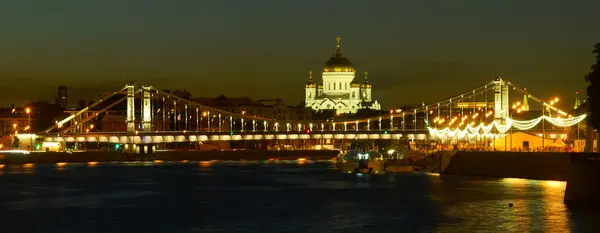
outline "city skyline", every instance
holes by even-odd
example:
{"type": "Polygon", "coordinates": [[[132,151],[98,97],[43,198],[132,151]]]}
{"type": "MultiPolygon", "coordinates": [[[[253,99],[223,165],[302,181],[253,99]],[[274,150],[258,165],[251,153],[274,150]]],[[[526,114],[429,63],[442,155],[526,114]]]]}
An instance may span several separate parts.
{"type": "Polygon", "coordinates": [[[135,1],[124,3],[105,1],[101,3],[69,1],[58,3],[36,3],[24,1],[7,1],[0,11],[7,19],[0,23],[6,30],[5,43],[0,43],[0,75],[3,87],[18,91],[0,93],[1,104],[19,104],[37,99],[51,101],[58,85],[67,85],[73,99],[96,99],[98,94],[120,88],[129,80],[166,89],[186,89],[196,96],[248,96],[254,99],[280,97],[290,105],[302,102],[308,70],[319,71],[333,51],[336,35],[344,38],[344,53],[357,65],[357,73],[369,72],[369,80],[375,87],[372,98],[380,100],[384,108],[439,100],[471,86],[476,86],[499,76],[525,87],[542,98],[559,95],[571,108],[577,90],[584,99],[586,82],[582,79],[593,62],[591,50],[600,37],[600,32],[591,29],[600,26],[593,16],[600,3],[585,1],[570,3],[555,1],[542,1],[463,4],[449,3],[379,3],[359,4],[355,1],[333,2],[306,1],[302,6],[287,2],[266,1],[250,3],[233,1],[238,8],[229,10],[227,3],[135,1]]]}

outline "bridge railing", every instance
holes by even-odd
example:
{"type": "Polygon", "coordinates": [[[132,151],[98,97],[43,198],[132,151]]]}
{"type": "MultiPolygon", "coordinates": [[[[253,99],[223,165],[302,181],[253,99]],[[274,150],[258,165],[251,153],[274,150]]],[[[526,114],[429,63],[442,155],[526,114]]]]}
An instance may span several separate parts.
{"type": "MultiPolygon", "coordinates": [[[[133,135],[182,135],[188,134],[191,135],[195,134],[202,135],[228,135],[232,134],[239,135],[266,134],[401,134],[428,133],[428,131],[424,129],[409,129],[405,130],[358,130],[360,131],[352,130],[345,130],[347,131],[339,130],[317,130],[309,132],[303,131],[292,131],[280,130],[276,131],[272,130],[267,131],[259,130],[254,131],[250,130],[240,131],[241,130],[233,131],[139,131],[133,135]]],[[[90,132],[70,134],[42,134],[41,136],[59,137],[61,136],[65,137],[70,136],[84,136],[107,135],[132,135],[130,133],[122,131],[116,132],[90,132]]]]}

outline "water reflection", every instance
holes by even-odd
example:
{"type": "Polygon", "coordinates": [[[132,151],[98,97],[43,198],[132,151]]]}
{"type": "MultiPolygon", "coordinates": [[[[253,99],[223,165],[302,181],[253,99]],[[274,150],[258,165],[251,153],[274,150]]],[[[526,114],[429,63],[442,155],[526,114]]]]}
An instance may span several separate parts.
{"type": "MultiPolygon", "coordinates": [[[[111,232],[108,228],[118,226],[128,232],[138,232],[144,222],[161,222],[164,232],[188,232],[180,229],[212,229],[223,232],[269,232],[264,226],[282,232],[550,232],[571,232],[579,226],[562,201],[566,186],[566,182],[517,179],[500,179],[443,175],[435,173],[413,173],[377,175],[338,174],[329,161],[288,160],[270,161],[211,161],[146,162],[59,164],[28,166],[7,166],[0,170],[6,173],[0,177],[0,207],[18,211],[0,211],[0,219],[14,218],[37,222],[40,228],[66,232],[76,230],[84,233],[87,228],[100,232],[111,232]],[[94,216],[89,226],[82,225],[77,221],[64,221],[82,216],[94,216]],[[13,170],[30,171],[32,175],[14,175],[13,170]],[[54,172],[59,168],[66,168],[63,172],[54,172]],[[161,216],[160,210],[170,214],[161,216]]],[[[35,232],[35,230],[21,230],[9,225],[5,232],[35,232]]]]}
{"type": "Polygon", "coordinates": [[[56,170],[65,170],[67,163],[65,162],[60,162],[56,163],[56,170]]]}
{"type": "Polygon", "coordinates": [[[566,189],[566,182],[558,181],[538,181],[542,186],[542,192],[543,196],[542,200],[543,204],[541,216],[544,218],[542,223],[545,227],[544,232],[555,232],[555,229],[572,229],[569,219],[569,214],[567,206],[563,203],[564,197],[564,193],[566,189]],[[558,193],[560,195],[555,195],[558,193]]]}
{"type": "Polygon", "coordinates": [[[571,228],[568,210],[563,202],[566,182],[556,181],[542,181],[510,178],[481,180],[480,178],[468,177],[463,177],[459,180],[455,178],[442,176],[442,179],[448,179],[449,181],[442,182],[443,186],[435,191],[434,195],[441,203],[446,204],[443,213],[447,216],[456,217],[456,222],[440,227],[441,232],[456,232],[461,230],[468,232],[482,231],[507,232],[569,232],[571,228]],[[459,196],[453,193],[459,193],[469,198],[451,199],[459,196]]]}
{"type": "Polygon", "coordinates": [[[212,160],[210,161],[200,161],[199,164],[202,168],[208,168],[212,166],[212,165],[215,161],[216,160],[212,160]]]}

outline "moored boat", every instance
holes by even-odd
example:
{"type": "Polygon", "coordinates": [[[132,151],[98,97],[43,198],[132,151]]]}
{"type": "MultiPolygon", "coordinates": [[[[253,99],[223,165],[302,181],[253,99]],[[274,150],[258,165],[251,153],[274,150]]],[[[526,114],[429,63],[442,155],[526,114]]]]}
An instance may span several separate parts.
{"type": "Polygon", "coordinates": [[[341,152],[337,160],[337,168],[343,173],[364,173],[362,174],[372,173],[376,174],[385,172],[385,162],[382,154],[372,151],[362,151],[350,150],[352,151],[341,152]]]}

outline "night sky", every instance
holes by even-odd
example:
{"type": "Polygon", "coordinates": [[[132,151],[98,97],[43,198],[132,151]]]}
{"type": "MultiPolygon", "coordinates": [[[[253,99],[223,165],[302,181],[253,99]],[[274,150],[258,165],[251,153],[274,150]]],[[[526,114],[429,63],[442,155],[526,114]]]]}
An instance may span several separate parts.
{"type": "Polygon", "coordinates": [[[67,0],[55,1],[3,0],[0,5],[0,104],[13,103],[19,104],[32,100],[51,100],[56,94],[56,86],[63,84],[69,86],[72,97],[95,99],[101,92],[118,90],[129,80],[166,89],[187,89],[195,96],[249,96],[253,98],[269,98],[282,97],[290,106],[304,100],[304,86],[311,68],[319,81],[324,63],[335,51],[335,36],[342,36],[342,51],[356,65],[361,78],[363,71],[368,70],[374,98],[379,100],[385,108],[406,104],[434,101],[470,89],[499,76],[525,87],[543,99],[559,94],[571,108],[575,90],[585,94],[584,76],[593,62],[592,46],[600,40],[599,0],[431,1],[425,0],[405,1],[305,0],[301,1],[267,0],[170,1],[158,0],[109,0],[97,1],[67,0]]]}

